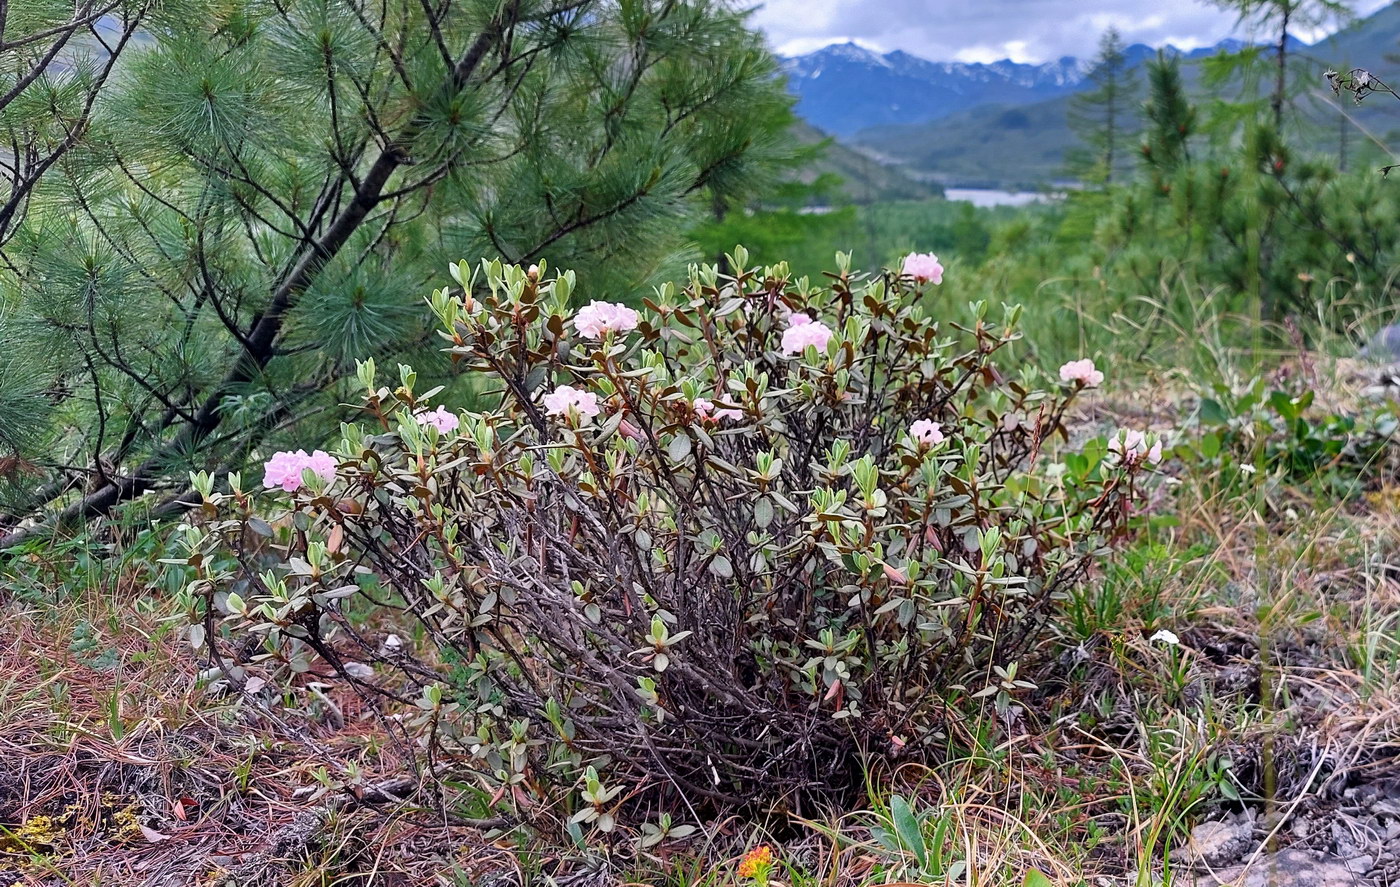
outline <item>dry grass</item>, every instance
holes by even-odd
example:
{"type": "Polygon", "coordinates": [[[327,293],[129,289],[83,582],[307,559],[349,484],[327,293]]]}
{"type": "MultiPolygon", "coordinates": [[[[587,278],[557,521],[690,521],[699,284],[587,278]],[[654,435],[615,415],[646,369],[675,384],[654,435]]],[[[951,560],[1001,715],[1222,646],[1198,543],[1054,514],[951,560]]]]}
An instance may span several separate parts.
{"type": "Polygon", "coordinates": [[[480,831],[445,824],[397,797],[413,795],[412,765],[354,694],[330,684],[322,690],[348,718],[317,720],[287,708],[267,708],[247,699],[213,698],[198,683],[199,666],[171,626],[123,592],[60,604],[4,601],[0,669],[0,872],[17,884],[324,884],[322,870],[338,873],[335,883],[395,883],[377,878],[376,872],[442,870],[480,831]]]}

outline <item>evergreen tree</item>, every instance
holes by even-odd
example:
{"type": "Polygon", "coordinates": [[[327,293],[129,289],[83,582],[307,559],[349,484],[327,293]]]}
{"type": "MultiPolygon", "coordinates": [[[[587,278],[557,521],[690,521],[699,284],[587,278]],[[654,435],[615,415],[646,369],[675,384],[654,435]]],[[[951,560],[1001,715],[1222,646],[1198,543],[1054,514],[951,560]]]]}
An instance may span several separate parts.
{"type": "Polygon", "coordinates": [[[1145,164],[1158,176],[1169,174],[1189,161],[1189,142],[1195,127],[1195,110],[1188,100],[1182,80],[1179,59],[1161,52],[1148,66],[1148,81],[1149,93],[1143,111],[1147,123],[1144,141],[1141,150],[1145,164]]]}
{"type": "Polygon", "coordinates": [[[1315,28],[1334,20],[1351,16],[1350,6],[1338,0],[1211,0],[1214,5],[1237,12],[1241,23],[1252,26],[1272,35],[1273,55],[1273,82],[1269,102],[1271,122],[1276,132],[1282,130],[1284,109],[1288,95],[1288,59],[1291,41],[1298,30],[1315,28]]]}
{"type": "MultiPolygon", "coordinates": [[[[0,0],[0,247],[12,238],[32,202],[43,197],[42,183],[80,142],[89,124],[99,94],[152,9],[151,0],[0,0]]],[[[21,456],[42,437],[44,405],[50,396],[48,379],[32,351],[0,335],[0,486],[32,480],[32,469],[21,456]]],[[[14,266],[0,252],[0,321],[15,310],[14,266]]]]}
{"type": "Polygon", "coordinates": [[[81,519],[154,489],[175,509],[189,469],[238,469],[277,441],[312,446],[336,426],[356,358],[401,356],[453,383],[424,304],[425,291],[443,283],[448,261],[486,257],[578,269],[582,297],[620,297],[689,259],[681,231],[710,207],[761,186],[782,143],[786,99],[771,56],[728,4],[711,0],[455,0],[391,5],[367,0],[166,0],[146,30],[154,45],[133,57],[119,83],[109,83],[82,140],[5,252],[15,274],[8,287],[19,307],[0,318],[0,335],[43,357],[43,373],[72,393],[35,409],[50,434],[31,449],[53,477],[87,476],[89,492],[64,506],[62,517],[81,519]]]}
{"type": "Polygon", "coordinates": [[[1071,163],[1071,170],[1086,180],[1110,184],[1121,170],[1124,148],[1135,134],[1136,124],[1134,109],[1138,102],[1137,95],[1139,88],[1135,70],[1129,67],[1123,40],[1116,28],[1110,28],[1102,36],[1094,66],[1087,78],[1093,87],[1071,98],[1068,116],[1070,126],[1086,147],[1071,163]]]}

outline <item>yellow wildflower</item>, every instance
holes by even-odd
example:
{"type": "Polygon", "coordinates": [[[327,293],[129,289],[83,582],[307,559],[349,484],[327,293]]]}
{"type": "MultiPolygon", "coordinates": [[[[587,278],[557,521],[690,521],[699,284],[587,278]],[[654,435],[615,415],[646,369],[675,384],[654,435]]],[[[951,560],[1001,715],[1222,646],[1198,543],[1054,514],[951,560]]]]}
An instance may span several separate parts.
{"type": "Polygon", "coordinates": [[[738,868],[738,875],[742,878],[754,878],[766,873],[773,860],[772,848],[766,844],[757,846],[745,855],[738,868]]]}

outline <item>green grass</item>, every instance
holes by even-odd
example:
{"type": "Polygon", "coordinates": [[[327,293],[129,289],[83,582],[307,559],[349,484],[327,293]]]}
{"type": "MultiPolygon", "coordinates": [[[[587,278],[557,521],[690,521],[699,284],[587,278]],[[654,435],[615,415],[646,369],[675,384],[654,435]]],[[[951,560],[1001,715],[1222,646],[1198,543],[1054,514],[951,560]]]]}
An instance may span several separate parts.
{"type": "Polygon", "coordinates": [[[997,229],[1020,218],[1033,218],[1049,208],[977,208],[966,202],[930,198],[915,200],[887,200],[866,205],[838,205],[821,214],[789,209],[759,210],[747,213],[732,213],[722,222],[709,222],[691,232],[702,255],[715,256],[731,251],[736,244],[743,244],[756,264],[773,264],[786,260],[796,276],[807,276],[814,280],[834,267],[835,244],[852,253],[854,267],[897,267],[901,258],[909,252],[933,252],[941,257],[950,274],[975,274],[978,265],[990,254],[997,229]]]}

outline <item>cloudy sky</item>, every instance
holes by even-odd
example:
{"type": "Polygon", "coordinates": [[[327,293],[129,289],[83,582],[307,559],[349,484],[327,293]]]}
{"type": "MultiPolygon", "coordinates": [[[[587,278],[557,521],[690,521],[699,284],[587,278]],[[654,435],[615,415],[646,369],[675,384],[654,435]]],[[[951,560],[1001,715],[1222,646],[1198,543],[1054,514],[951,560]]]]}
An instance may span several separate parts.
{"type": "MultiPolygon", "coordinates": [[[[768,34],[773,45],[783,55],[801,54],[835,42],[853,41],[880,51],[899,49],[930,59],[987,62],[1004,58],[1027,62],[1039,62],[1065,55],[1092,56],[1099,36],[1109,26],[1117,26],[1129,43],[1140,42],[1155,46],[1171,43],[1185,50],[1210,45],[1229,35],[1246,36],[1231,13],[1199,0],[762,0],[753,21],[768,34]]],[[[1360,0],[1352,5],[1363,16],[1386,5],[1390,0],[1360,0]]]]}

